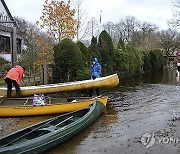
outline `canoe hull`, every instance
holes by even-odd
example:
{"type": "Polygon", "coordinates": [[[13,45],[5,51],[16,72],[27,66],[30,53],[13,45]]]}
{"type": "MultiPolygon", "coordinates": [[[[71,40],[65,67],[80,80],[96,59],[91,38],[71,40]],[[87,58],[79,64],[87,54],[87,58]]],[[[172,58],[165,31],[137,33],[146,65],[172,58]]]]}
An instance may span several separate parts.
{"type": "MultiPolygon", "coordinates": [[[[78,110],[79,110],[88,106],[94,102],[96,100],[102,102],[106,107],[106,105],[108,98],[107,96],[102,96],[104,97],[100,97],[89,99],[87,99],[82,101],[67,103],[68,102],[53,104],[49,104],[42,106],[24,105],[17,105],[13,106],[13,102],[12,100],[11,106],[0,106],[0,117],[7,117],[24,116],[33,116],[42,115],[57,114],[71,112],[78,110]]],[[[6,103],[5,101],[4,103],[6,103]]]]}
{"type": "MultiPolygon", "coordinates": [[[[62,83],[56,84],[43,85],[37,86],[33,86],[21,87],[21,97],[31,96],[35,94],[48,94],[60,92],[66,92],[80,90],[85,90],[99,88],[99,89],[110,88],[114,87],[119,84],[119,79],[117,74],[114,74],[106,77],[102,77],[94,80],[88,80],[73,82],[62,83]]],[[[0,96],[6,96],[7,92],[7,90],[4,86],[4,88],[0,88],[0,96]]],[[[12,93],[12,97],[15,97],[15,89],[13,89],[12,93]]]]}
{"type": "MultiPolygon", "coordinates": [[[[13,144],[8,147],[2,148],[0,148],[0,153],[4,153],[2,154],[9,153],[19,153],[31,153],[29,154],[36,153],[42,153],[53,148],[54,147],[60,144],[61,144],[75,135],[79,133],[84,129],[94,122],[100,115],[103,111],[105,107],[101,102],[97,101],[91,105],[90,109],[87,114],[86,114],[82,117],[76,121],[64,127],[64,130],[60,129],[58,129],[46,135],[43,135],[32,140],[28,141],[24,141],[18,142],[13,144]]],[[[11,136],[15,136],[18,137],[17,133],[23,130],[21,130],[7,136],[0,139],[0,144],[4,143],[1,141],[7,139],[9,142],[13,139],[10,139],[11,136]]],[[[30,127],[30,128],[34,129],[38,128],[40,124],[36,124],[36,125],[30,127]]],[[[35,134],[36,132],[37,131],[33,132],[35,134]]],[[[22,135],[21,132],[20,135],[22,135]]],[[[1,145],[0,145],[1,147],[3,146],[1,145]]],[[[68,113],[71,114],[73,113],[68,113]]],[[[27,128],[23,129],[24,130],[27,128]]]]}

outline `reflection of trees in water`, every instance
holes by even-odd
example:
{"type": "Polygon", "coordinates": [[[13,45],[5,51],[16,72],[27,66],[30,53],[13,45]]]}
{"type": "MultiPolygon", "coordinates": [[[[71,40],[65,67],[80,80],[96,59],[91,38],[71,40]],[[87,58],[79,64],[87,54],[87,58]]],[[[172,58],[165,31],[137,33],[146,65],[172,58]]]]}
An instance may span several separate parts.
{"type": "MultiPolygon", "coordinates": [[[[123,79],[120,78],[120,85],[114,88],[101,91],[101,93],[108,95],[109,99],[106,109],[102,115],[90,126],[79,134],[50,152],[51,153],[57,153],[60,151],[64,153],[77,153],[80,151],[81,154],[83,150],[91,151],[93,148],[96,149],[96,146],[103,146],[99,143],[105,143],[108,138],[113,141],[114,140],[114,136],[118,134],[121,126],[123,122],[121,121],[121,117],[123,117],[123,109],[128,109],[133,104],[138,102],[145,103],[146,106],[148,102],[153,104],[152,100],[159,102],[163,100],[168,100],[168,97],[166,98],[167,93],[171,92],[175,93],[170,85],[169,90],[163,91],[168,86],[164,85],[152,86],[153,88],[146,86],[139,86],[139,85],[155,83],[157,84],[166,83],[174,83],[176,80],[176,70],[174,67],[173,69],[169,68],[164,70],[164,72],[154,72],[150,74],[141,75],[141,76],[123,79]],[[162,96],[155,99],[157,93],[161,94],[161,89],[162,91],[162,96]]],[[[126,120],[126,118],[122,118],[122,120],[126,120]]],[[[134,109],[134,115],[136,112],[134,109]]]]}
{"type": "MultiPolygon", "coordinates": [[[[52,150],[48,152],[52,154],[59,153],[59,151],[66,153],[69,153],[69,151],[72,153],[78,153],[78,151],[81,151],[81,148],[90,149],[94,147],[92,146],[96,146],[96,141],[99,141],[104,140],[108,137],[109,137],[113,136],[113,132],[115,134],[120,130],[113,125],[119,124],[122,125],[121,122],[121,114],[123,117],[123,109],[128,109],[133,103],[137,103],[138,101],[147,102],[153,98],[155,97],[154,93],[151,89],[142,87],[140,93],[134,93],[132,92],[137,90],[136,86],[138,86],[145,83],[149,84],[154,83],[158,84],[161,83],[174,83],[176,80],[176,68],[168,68],[170,69],[166,69],[162,72],[154,72],[150,74],[146,74],[139,76],[130,78],[122,79],[120,78],[120,85],[114,88],[101,91],[101,93],[108,95],[109,99],[108,100],[107,106],[104,112],[93,124],[83,131],[63,144],[52,150]],[[144,101],[145,100],[143,99],[147,97],[143,94],[148,94],[148,99],[144,101]],[[137,98],[135,100],[136,95],[139,94],[137,98]]],[[[157,89],[155,89],[155,92],[157,92],[157,89]]],[[[166,93],[163,94],[166,95],[166,93]]]]}
{"type": "Polygon", "coordinates": [[[147,83],[154,83],[152,84],[156,83],[159,84],[157,83],[161,83],[165,84],[163,83],[171,84],[175,83],[176,77],[176,68],[173,68],[169,67],[171,68],[166,68],[161,72],[153,72],[148,74],[144,76],[144,78],[148,78],[147,83]]]}
{"type": "Polygon", "coordinates": [[[164,70],[162,71],[156,71],[148,73],[142,74],[137,76],[122,78],[120,78],[120,82],[119,87],[134,87],[145,83],[150,84],[157,84],[161,83],[174,84],[176,81],[176,67],[172,67],[168,68],[164,68],[164,70]]]}
{"type": "Polygon", "coordinates": [[[118,118],[117,111],[114,109],[116,108],[110,105],[107,105],[107,106],[104,112],[103,119],[103,127],[105,128],[109,126],[110,125],[114,124],[118,122],[118,118]]]}
{"type": "Polygon", "coordinates": [[[123,111],[123,109],[127,109],[129,108],[128,106],[133,104],[133,98],[131,99],[131,91],[135,91],[136,90],[136,86],[138,86],[142,84],[165,84],[163,83],[170,84],[177,84],[176,77],[176,67],[172,68],[166,68],[161,72],[162,71],[157,72],[153,72],[145,74],[139,75],[141,76],[136,76],[128,78],[120,78],[120,84],[116,87],[115,88],[104,91],[109,97],[109,101],[107,105],[105,115],[107,116],[104,116],[104,127],[108,127],[110,125],[118,122],[119,121],[118,118],[119,111],[123,111]],[[132,102],[125,102],[124,99],[126,96],[127,95],[132,102]]]}
{"type": "Polygon", "coordinates": [[[162,76],[162,82],[165,83],[169,83],[167,84],[174,83],[176,82],[176,71],[177,71],[176,67],[172,68],[168,68],[164,69],[162,76]]]}

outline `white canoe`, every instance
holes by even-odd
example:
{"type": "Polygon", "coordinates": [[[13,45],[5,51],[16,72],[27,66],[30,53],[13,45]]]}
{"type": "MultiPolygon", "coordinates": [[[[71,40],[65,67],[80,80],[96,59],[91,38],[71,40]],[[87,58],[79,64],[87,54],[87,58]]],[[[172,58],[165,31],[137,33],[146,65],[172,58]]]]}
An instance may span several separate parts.
{"type": "MultiPolygon", "coordinates": [[[[119,84],[119,78],[117,74],[113,74],[105,77],[98,78],[94,80],[87,80],[72,82],[62,83],[43,85],[35,86],[31,86],[21,87],[21,97],[31,96],[35,94],[48,94],[60,92],[65,92],[81,90],[94,89],[96,88],[101,89],[111,88],[114,87],[119,84]]],[[[7,88],[5,87],[0,87],[0,96],[6,96],[7,92],[7,88]]],[[[12,97],[15,97],[15,90],[13,87],[12,93],[12,97]]]]}

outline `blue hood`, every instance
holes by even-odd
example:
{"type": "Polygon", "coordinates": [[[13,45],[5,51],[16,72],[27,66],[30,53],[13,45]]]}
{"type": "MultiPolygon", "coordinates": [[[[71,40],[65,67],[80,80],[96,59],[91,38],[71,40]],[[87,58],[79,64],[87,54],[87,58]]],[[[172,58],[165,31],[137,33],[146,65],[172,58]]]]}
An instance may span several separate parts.
{"type": "Polygon", "coordinates": [[[93,62],[98,63],[98,58],[93,58],[93,62]]]}

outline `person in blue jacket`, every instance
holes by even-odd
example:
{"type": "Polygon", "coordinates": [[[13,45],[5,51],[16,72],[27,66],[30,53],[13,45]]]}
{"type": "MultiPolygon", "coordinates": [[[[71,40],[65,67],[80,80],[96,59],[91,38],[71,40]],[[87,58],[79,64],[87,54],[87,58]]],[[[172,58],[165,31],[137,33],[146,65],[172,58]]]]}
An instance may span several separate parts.
{"type": "MultiPolygon", "coordinates": [[[[90,69],[91,73],[91,79],[93,79],[93,80],[97,78],[100,78],[101,76],[101,72],[102,68],[98,61],[98,58],[94,57],[96,58],[93,58],[93,61],[91,67],[91,71],[90,69]]],[[[99,96],[99,89],[95,89],[97,96],[99,96]]],[[[90,97],[92,97],[92,94],[93,90],[90,90],[90,97]]]]}

